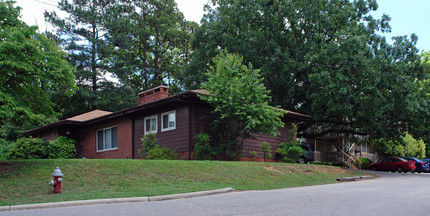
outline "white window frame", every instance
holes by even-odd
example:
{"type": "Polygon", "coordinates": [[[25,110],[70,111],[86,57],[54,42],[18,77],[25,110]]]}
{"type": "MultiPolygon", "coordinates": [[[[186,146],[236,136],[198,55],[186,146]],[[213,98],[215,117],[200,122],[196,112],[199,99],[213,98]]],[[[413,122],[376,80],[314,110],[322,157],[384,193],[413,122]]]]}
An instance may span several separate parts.
{"type": "Polygon", "coordinates": [[[176,110],[174,110],[172,111],[166,112],[161,114],[161,131],[163,132],[173,130],[177,129],[176,128],[177,121],[176,118],[176,110]],[[174,121],[175,123],[173,127],[170,127],[164,128],[164,120],[163,120],[165,115],[171,115],[169,114],[174,114],[174,121]]]}
{"type": "MultiPolygon", "coordinates": [[[[106,145],[104,131],[103,134],[103,149],[101,150],[98,149],[98,133],[99,131],[103,131],[114,128],[116,127],[117,129],[117,140],[118,138],[118,128],[116,124],[115,126],[113,126],[109,127],[96,130],[96,148],[97,152],[102,152],[107,151],[114,150],[118,149],[118,139],[117,142],[117,146],[114,148],[110,148],[106,149],[105,146],[106,145]]],[[[112,143],[111,144],[112,146],[112,143]]]]}
{"type": "Polygon", "coordinates": [[[158,115],[154,115],[146,117],[144,119],[144,133],[145,135],[151,133],[152,133],[156,134],[158,131],[158,115]],[[149,120],[154,119],[154,117],[156,121],[155,130],[151,130],[147,132],[146,127],[146,120],[149,120]]]}

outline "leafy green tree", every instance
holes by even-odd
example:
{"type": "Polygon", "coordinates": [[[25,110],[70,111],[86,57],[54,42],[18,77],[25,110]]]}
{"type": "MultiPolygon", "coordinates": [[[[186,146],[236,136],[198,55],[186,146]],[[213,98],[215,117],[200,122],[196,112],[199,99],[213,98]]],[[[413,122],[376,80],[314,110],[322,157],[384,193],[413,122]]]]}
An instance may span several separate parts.
{"type": "Polygon", "coordinates": [[[247,66],[243,64],[243,59],[237,54],[229,54],[226,50],[221,52],[218,56],[214,58],[214,65],[207,71],[208,81],[202,84],[203,88],[209,91],[209,95],[200,95],[201,99],[207,102],[214,107],[213,114],[215,119],[211,126],[211,140],[220,150],[223,155],[224,159],[233,159],[242,151],[243,143],[246,139],[252,138],[254,134],[262,133],[274,136],[279,134],[278,128],[285,126],[281,120],[284,112],[276,108],[268,106],[268,102],[270,99],[269,92],[262,83],[263,79],[259,74],[259,70],[254,70],[251,63],[247,66]]]}
{"type": "Polygon", "coordinates": [[[413,137],[409,133],[399,139],[394,138],[392,139],[379,139],[375,140],[371,143],[375,150],[379,155],[385,156],[389,156],[406,157],[404,156],[412,157],[416,157],[421,159],[425,157],[426,152],[426,148],[425,144],[422,140],[418,140],[413,137]]]}
{"type": "Polygon", "coordinates": [[[210,61],[220,50],[225,48],[242,56],[246,64],[252,63],[253,67],[260,69],[265,85],[270,91],[272,105],[280,105],[284,108],[311,115],[313,119],[298,125],[299,133],[305,137],[315,137],[330,133],[350,135],[370,135],[376,137],[384,137],[399,136],[403,132],[414,129],[414,133],[421,137],[425,134],[419,125],[429,125],[429,113],[420,95],[416,93],[418,89],[417,81],[423,78],[423,72],[418,64],[419,58],[416,46],[417,36],[405,37],[395,37],[393,45],[388,44],[384,37],[378,35],[378,31],[390,31],[389,18],[386,14],[380,19],[375,19],[368,13],[378,8],[375,0],[358,0],[354,1],[332,0],[301,0],[283,1],[261,0],[256,1],[236,0],[213,0],[206,8],[206,12],[201,27],[197,29],[192,44],[193,52],[185,81],[187,88],[196,88],[208,79],[205,71],[212,65],[210,61]]]}
{"type": "MultiPolygon", "coordinates": [[[[415,113],[419,115],[419,118],[427,119],[425,117],[430,111],[427,107],[430,107],[430,52],[422,52],[421,55],[422,56],[421,63],[422,68],[424,71],[425,75],[424,79],[418,80],[417,81],[419,88],[416,92],[422,99],[419,104],[422,111],[415,113]]],[[[427,157],[430,157],[430,127],[428,123],[426,124],[416,124],[409,128],[408,132],[416,137],[421,137],[426,144],[428,152],[427,153],[427,157]]]]}
{"type": "Polygon", "coordinates": [[[75,86],[73,73],[74,69],[66,60],[66,53],[62,51],[54,41],[41,34],[37,33],[37,26],[26,26],[19,18],[20,8],[13,6],[14,1],[0,1],[0,24],[1,26],[0,35],[0,137],[9,140],[15,140],[19,133],[37,126],[55,121],[59,111],[56,105],[52,101],[53,95],[60,93],[66,97],[72,96],[75,86]]]}

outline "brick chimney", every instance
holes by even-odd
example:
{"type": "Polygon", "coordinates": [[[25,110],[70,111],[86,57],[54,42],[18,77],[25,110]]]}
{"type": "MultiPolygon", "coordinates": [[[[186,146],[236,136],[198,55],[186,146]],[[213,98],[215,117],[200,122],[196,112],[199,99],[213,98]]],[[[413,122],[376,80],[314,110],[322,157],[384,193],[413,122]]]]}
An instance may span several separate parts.
{"type": "Polygon", "coordinates": [[[138,105],[139,105],[162,99],[169,97],[169,87],[161,85],[156,87],[145,91],[138,94],[138,105]]]}

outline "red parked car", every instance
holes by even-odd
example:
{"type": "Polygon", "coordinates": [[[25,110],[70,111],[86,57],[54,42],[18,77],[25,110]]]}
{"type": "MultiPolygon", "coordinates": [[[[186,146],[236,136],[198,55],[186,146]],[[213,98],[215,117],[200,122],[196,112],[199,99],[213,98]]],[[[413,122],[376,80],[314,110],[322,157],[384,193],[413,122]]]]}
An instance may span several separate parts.
{"type": "Polygon", "coordinates": [[[373,163],[369,165],[369,169],[375,170],[388,171],[407,172],[409,171],[414,172],[416,168],[415,164],[413,161],[409,161],[405,159],[398,157],[394,157],[392,158],[387,158],[375,163],[373,163]]]}

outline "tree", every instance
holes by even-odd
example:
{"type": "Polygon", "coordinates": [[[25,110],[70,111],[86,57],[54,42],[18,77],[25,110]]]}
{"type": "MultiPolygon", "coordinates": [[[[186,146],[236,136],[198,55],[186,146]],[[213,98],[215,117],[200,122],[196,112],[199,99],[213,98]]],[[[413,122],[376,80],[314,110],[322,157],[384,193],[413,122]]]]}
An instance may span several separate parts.
{"type": "Polygon", "coordinates": [[[28,26],[19,20],[20,8],[13,6],[14,1],[0,1],[0,23],[1,27],[0,34],[0,131],[0,138],[5,138],[8,140],[12,140],[16,139],[20,132],[24,131],[37,126],[55,121],[59,114],[56,106],[51,100],[53,95],[60,92],[66,96],[72,95],[75,87],[73,73],[74,69],[66,60],[66,53],[62,51],[54,41],[49,39],[45,36],[36,32],[37,26],[28,26]]]}
{"type": "Polygon", "coordinates": [[[279,134],[278,128],[285,126],[281,120],[284,112],[279,109],[268,106],[268,102],[270,99],[269,92],[262,83],[263,79],[259,76],[259,70],[254,70],[251,63],[247,66],[243,65],[243,58],[236,54],[230,54],[226,51],[222,51],[218,56],[214,58],[214,65],[207,71],[208,81],[202,84],[202,87],[208,91],[209,95],[200,95],[201,99],[209,103],[214,109],[212,113],[215,119],[211,126],[211,142],[216,145],[223,155],[224,159],[234,159],[242,149],[244,140],[253,138],[253,135],[260,133],[268,134],[274,136],[279,134]]]}
{"type": "MultiPolygon", "coordinates": [[[[423,79],[417,81],[419,88],[417,92],[416,92],[422,99],[420,103],[421,112],[417,113],[421,115],[417,118],[423,118],[424,120],[426,115],[429,115],[430,111],[427,107],[430,107],[430,52],[421,52],[422,58],[421,65],[424,71],[425,75],[423,79]]],[[[415,125],[409,129],[409,132],[416,137],[421,137],[425,143],[427,148],[427,157],[430,157],[430,126],[427,122],[427,124],[423,124],[415,125]]]]}
{"type": "Polygon", "coordinates": [[[112,68],[122,82],[132,86],[135,89],[143,90],[163,84],[169,85],[171,90],[175,91],[181,89],[180,74],[182,66],[188,63],[189,59],[191,35],[197,27],[197,23],[185,20],[183,15],[178,9],[174,0],[145,0],[130,3],[128,8],[127,15],[123,13],[117,15],[116,20],[122,18],[124,22],[122,26],[114,25],[109,25],[110,39],[110,43],[114,45],[112,60],[113,66],[112,68]]]}
{"type": "Polygon", "coordinates": [[[302,137],[315,137],[330,133],[349,135],[368,135],[376,137],[386,137],[397,136],[413,128],[417,129],[416,134],[424,134],[417,125],[423,124],[427,126],[430,119],[420,95],[416,94],[417,80],[421,80],[424,75],[418,64],[419,58],[415,45],[418,38],[413,34],[410,39],[406,37],[395,37],[393,45],[389,45],[384,38],[378,35],[378,31],[390,31],[389,18],[386,14],[379,20],[373,18],[369,12],[378,8],[375,0],[365,1],[322,0],[318,1],[308,0],[279,1],[267,0],[250,1],[240,0],[211,0],[212,6],[208,5],[201,27],[196,31],[192,45],[193,51],[186,79],[187,88],[196,88],[209,77],[204,73],[212,63],[208,60],[217,55],[218,51],[225,48],[242,56],[245,63],[252,63],[253,67],[260,69],[265,85],[270,91],[272,105],[280,105],[284,108],[311,115],[313,119],[299,125],[298,130],[302,137]]]}
{"type": "MultiPolygon", "coordinates": [[[[131,88],[120,83],[114,83],[111,79],[107,79],[108,75],[112,75],[109,70],[111,66],[109,62],[109,58],[111,53],[108,41],[108,32],[107,25],[114,25],[112,17],[122,12],[124,7],[123,1],[105,0],[74,0],[70,2],[66,0],[61,0],[58,5],[59,10],[69,13],[67,17],[63,19],[54,12],[45,12],[45,19],[57,28],[56,39],[69,53],[69,60],[76,68],[76,83],[79,88],[76,95],[69,100],[58,102],[67,104],[62,117],[72,116],[96,109],[100,109],[114,111],[136,104],[136,92],[131,88]],[[117,98],[121,98],[120,103],[110,97],[117,98]],[[124,92],[131,93],[127,94],[117,95],[115,94],[124,92]]],[[[117,23],[122,21],[119,18],[117,23]]]]}
{"type": "Polygon", "coordinates": [[[426,147],[423,140],[417,140],[409,134],[405,134],[407,135],[402,136],[398,139],[379,139],[375,140],[371,143],[375,150],[379,155],[383,156],[412,157],[416,157],[421,159],[425,157],[426,151],[426,147]]]}

